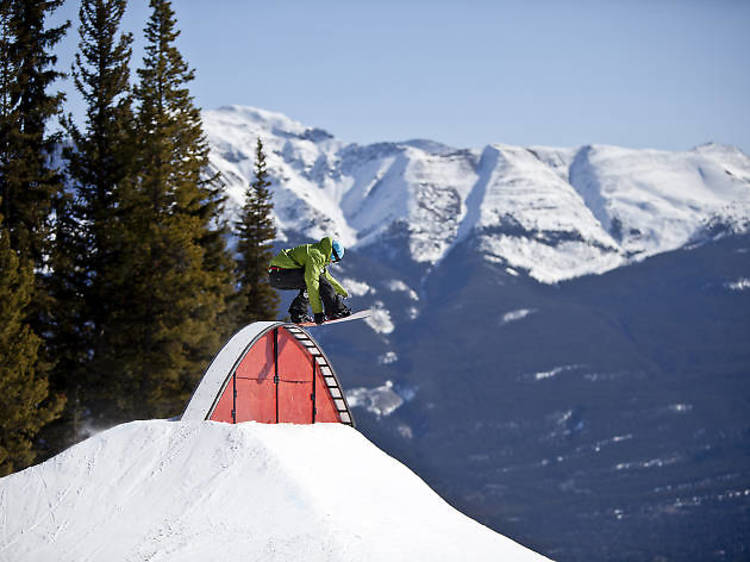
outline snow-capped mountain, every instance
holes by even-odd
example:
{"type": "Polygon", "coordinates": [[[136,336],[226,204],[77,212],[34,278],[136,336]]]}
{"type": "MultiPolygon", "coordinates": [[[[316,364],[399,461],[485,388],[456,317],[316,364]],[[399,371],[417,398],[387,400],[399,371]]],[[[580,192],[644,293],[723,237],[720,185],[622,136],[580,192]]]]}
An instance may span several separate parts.
{"type": "Polygon", "coordinates": [[[348,245],[360,248],[396,237],[405,247],[408,258],[426,268],[439,262],[458,244],[470,239],[487,259],[527,273],[538,281],[549,283],[605,271],[700,240],[710,224],[714,230],[744,228],[750,217],[750,158],[736,148],[710,144],[683,153],[598,146],[564,149],[541,147],[524,148],[498,144],[479,149],[457,149],[426,140],[358,145],[339,141],[328,132],[306,126],[283,115],[249,107],[233,106],[204,112],[204,124],[211,147],[211,162],[223,175],[230,200],[228,213],[236,213],[252,175],[254,143],[259,136],[265,144],[273,185],[275,212],[280,234],[315,238],[332,233],[348,245]]]}
{"type": "Polygon", "coordinates": [[[431,560],[543,561],[547,559],[475,522],[452,508],[424,484],[414,473],[378,449],[354,429],[340,424],[317,424],[313,426],[179,422],[153,420],[125,424],[96,435],[44,463],[0,479],[0,559],[7,561],[155,560],[344,561],[431,560]]]}
{"type": "Polygon", "coordinates": [[[276,217],[286,245],[332,233],[343,239],[352,251],[331,270],[350,292],[352,308],[374,310],[368,321],[315,330],[315,335],[336,367],[360,429],[368,438],[413,469],[446,499],[481,522],[558,560],[726,560],[747,558],[750,541],[750,436],[746,406],[750,391],[750,158],[732,146],[706,145],[683,153],[604,146],[558,148],[493,145],[478,149],[457,149],[424,140],[358,146],[275,114],[249,108],[233,107],[204,113],[214,165],[224,173],[233,213],[251,176],[256,137],[265,143],[273,177],[276,217]]]}

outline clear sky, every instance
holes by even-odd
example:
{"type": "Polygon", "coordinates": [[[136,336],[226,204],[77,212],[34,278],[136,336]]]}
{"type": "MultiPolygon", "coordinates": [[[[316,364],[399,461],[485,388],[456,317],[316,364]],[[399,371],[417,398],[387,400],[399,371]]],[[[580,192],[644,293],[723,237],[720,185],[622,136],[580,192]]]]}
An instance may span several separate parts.
{"type": "MultiPolygon", "coordinates": [[[[740,0],[621,0],[579,1],[317,0],[313,1],[173,0],[181,34],[177,45],[197,74],[191,88],[198,105],[206,110],[229,104],[243,104],[281,112],[309,126],[323,127],[342,140],[362,143],[427,138],[458,147],[477,147],[496,142],[523,145],[575,146],[594,143],[681,150],[710,141],[733,144],[750,153],[750,1],[740,0]]],[[[140,66],[143,53],[142,30],[150,13],[147,0],[131,0],[123,26],[137,34],[133,67],[140,66]]],[[[77,0],[67,0],[54,19],[70,19],[75,27],[58,50],[62,69],[69,68],[77,42],[77,0]]],[[[79,114],[80,103],[68,82],[70,109],[79,114]]]]}

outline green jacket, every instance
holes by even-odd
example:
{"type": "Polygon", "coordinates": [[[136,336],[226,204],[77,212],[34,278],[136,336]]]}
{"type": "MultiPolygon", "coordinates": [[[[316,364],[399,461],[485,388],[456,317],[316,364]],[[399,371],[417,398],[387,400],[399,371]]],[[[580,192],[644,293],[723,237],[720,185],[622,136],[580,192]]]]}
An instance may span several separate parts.
{"type": "Polygon", "coordinates": [[[323,309],[319,294],[319,278],[322,273],[331,284],[337,293],[348,298],[348,293],[330,274],[327,269],[327,265],[331,263],[332,247],[332,241],[331,237],[325,237],[318,243],[301,245],[291,249],[284,249],[272,259],[269,265],[285,269],[293,269],[304,268],[304,276],[308,295],[313,313],[322,313],[323,309]]]}

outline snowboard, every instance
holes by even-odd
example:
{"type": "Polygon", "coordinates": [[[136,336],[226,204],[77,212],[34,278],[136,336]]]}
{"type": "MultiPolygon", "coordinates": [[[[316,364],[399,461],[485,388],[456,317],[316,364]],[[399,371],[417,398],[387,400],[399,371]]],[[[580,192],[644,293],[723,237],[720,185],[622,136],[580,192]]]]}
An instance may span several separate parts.
{"type": "Polygon", "coordinates": [[[371,311],[369,309],[361,311],[354,312],[350,315],[346,317],[332,320],[326,320],[324,323],[319,325],[314,322],[306,322],[295,324],[303,327],[308,327],[325,326],[327,325],[345,322],[352,320],[362,319],[366,318],[370,316],[371,311]]]}

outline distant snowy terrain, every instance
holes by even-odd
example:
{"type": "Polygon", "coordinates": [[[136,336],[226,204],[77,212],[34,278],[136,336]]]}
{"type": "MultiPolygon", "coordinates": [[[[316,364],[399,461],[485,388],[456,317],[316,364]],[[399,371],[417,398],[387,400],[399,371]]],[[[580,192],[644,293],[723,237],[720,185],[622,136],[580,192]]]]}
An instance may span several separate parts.
{"type": "Polygon", "coordinates": [[[579,148],[518,147],[498,144],[479,149],[456,149],[425,140],[360,145],[344,143],[323,130],[312,128],[275,113],[249,107],[231,106],[203,113],[211,150],[211,162],[223,175],[230,200],[229,214],[235,213],[252,174],[254,145],[259,136],[265,143],[273,186],[276,219],[282,238],[293,233],[312,238],[334,233],[347,245],[361,248],[394,236],[401,236],[412,261],[429,267],[439,262],[458,244],[471,240],[487,260],[525,271],[539,282],[552,283],[592,273],[603,273],[625,264],[729,232],[747,231],[750,220],[750,158],[736,148],[711,144],[686,152],[639,150],[607,146],[587,146],[579,148]]]}
{"type": "Polygon", "coordinates": [[[378,449],[353,428],[335,423],[308,426],[155,421],[127,423],[99,434],[44,463],[0,480],[0,559],[5,561],[160,560],[200,561],[215,560],[291,561],[496,560],[530,561],[547,559],[466,517],[447,504],[410,470],[378,449]]]}
{"type": "Polygon", "coordinates": [[[352,251],[331,270],[350,292],[352,309],[374,309],[368,321],[314,330],[337,369],[361,432],[415,471],[452,503],[481,522],[558,560],[723,560],[748,558],[750,519],[750,440],[746,414],[750,385],[750,157],[733,147],[711,144],[679,152],[599,146],[561,148],[499,144],[473,148],[453,148],[423,139],[358,146],[275,113],[237,106],[204,112],[213,165],[224,173],[231,217],[251,177],[256,138],[264,140],[270,165],[280,245],[295,244],[329,233],[341,238],[352,251]]]}

